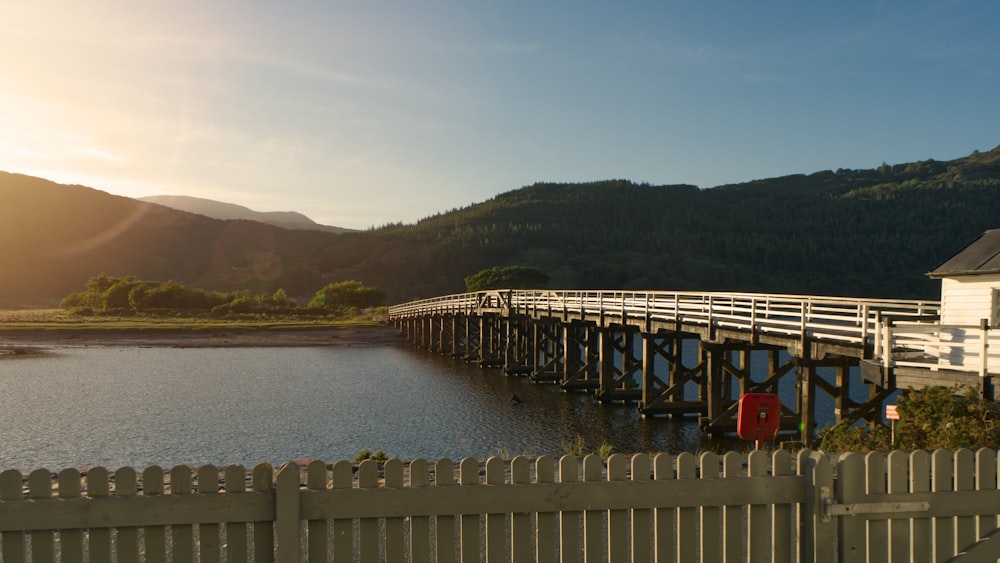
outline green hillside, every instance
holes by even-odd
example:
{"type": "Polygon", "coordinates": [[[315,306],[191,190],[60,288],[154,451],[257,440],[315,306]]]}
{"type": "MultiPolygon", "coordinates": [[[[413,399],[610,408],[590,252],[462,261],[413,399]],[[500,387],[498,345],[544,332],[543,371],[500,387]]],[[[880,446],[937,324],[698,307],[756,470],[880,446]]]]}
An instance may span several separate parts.
{"type": "Polygon", "coordinates": [[[688,185],[654,186],[617,180],[577,184],[541,183],[504,193],[479,204],[429,217],[413,225],[390,225],[363,232],[337,234],[286,230],[247,221],[214,220],[78,186],[65,186],[17,174],[0,173],[0,306],[48,303],[82,287],[88,277],[97,273],[176,281],[209,289],[250,288],[269,292],[282,286],[292,296],[308,296],[330,281],[353,279],[387,290],[390,302],[464,291],[464,277],[491,266],[520,265],[535,267],[549,274],[552,288],[680,290],[725,290],[904,298],[936,297],[939,285],[924,275],[988,228],[1000,227],[1000,147],[947,162],[931,160],[867,170],[839,170],[761,180],[703,190],[688,185]]]}
{"type": "Polygon", "coordinates": [[[552,288],[602,288],[751,291],[904,298],[935,297],[939,286],[924,274],[987,229],[1000,226],[1000,152],[999,148],[949,162],[929,161],[864,170],[823,171],[700,190],[691,186],[652,186],[621,180],[576,184],[539,184],[506,193],[480,204],[428,218],[415,225],[390,226],[354,237],[334,240],[321,268],[343,277],[363,277],[390,290],[390,294],[405,299],[463,290],[462,277],[491,266],[516,264],[540,268],[550,275],[552,288]],[[395,272],[405,272],[409,279],[397,281],[395,272]]]}

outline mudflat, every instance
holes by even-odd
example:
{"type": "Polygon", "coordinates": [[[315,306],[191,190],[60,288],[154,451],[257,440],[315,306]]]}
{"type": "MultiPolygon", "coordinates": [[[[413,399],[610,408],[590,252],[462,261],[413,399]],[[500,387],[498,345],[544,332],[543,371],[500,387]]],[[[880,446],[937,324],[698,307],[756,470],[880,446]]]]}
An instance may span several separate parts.
{"type": "Polygon", "coordinates": [[[256,329],[244,328],[230,330],[218,328],[195,330],[145,328],[141,329],[3,329],[0,324],[0,350],[26,346],[137,346],[160,347],[255,347],[278,346],[288,347],[305,346],[350,346],[355,347],[400,345],[405,343],[404,338],[392,326],[374,326],[366,325],[311,328],[256,329]]]}

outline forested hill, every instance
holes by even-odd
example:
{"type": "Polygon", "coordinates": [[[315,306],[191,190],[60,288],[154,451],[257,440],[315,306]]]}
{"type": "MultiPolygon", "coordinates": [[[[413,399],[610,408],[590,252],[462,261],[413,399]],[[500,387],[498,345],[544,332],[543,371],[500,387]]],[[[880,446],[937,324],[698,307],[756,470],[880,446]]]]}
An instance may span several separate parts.
{"type": "Polygon", "coordinates": [[[144,279],[171,279],[209,289],[284,289],[291,295],[309,295],[330,281],[354,279],[387,291],[390,302],[463,291],[463,278],[491,266],[524,265],[549,273],[551,288],[675,290],[723,290],[902,298],[936,298],[940,286],[924,275],[987,229],[1000,227],[1000,147],[947,162],[931,160],[867,170],[839,170],[761,180],[703,190],[690,186],[654,186],[619,180],[577,184],[542,183],[498,195],[486,202],[440,214],[411,225],[391,225],[364,232],[340,234],[296,232],[250,222],[212,220],[77,186],[64,186],[16,174],[0,174],[0,306],[50,302],[80,288],[90,274],[131,275],[144,279]]]}
{"type": "Polygon", "coordinates": [[[349,243],[361,259],[345,257],[347,240],[340,240],[322,267],[343,277],[369,276],[401,299],[463,290],[462,277],[489,266],[517,264],[540,268],[550,275],[552,288],[613,288],[683,290],[727,290],[905,298],[937,297],[940,285],[924,275],[988,228],[1000,227],[1000,147],[949,162],[931,160],[867,170],[841,170],[789,176],[701,190],[694,187],[637,185],[623,180],[576,184],[542,183],[505,193],[483,203],[426,219],[415,225],[386,227],[349,243]],[[408,279],[393,282],[393,271],[404,272],[408,279]]]}

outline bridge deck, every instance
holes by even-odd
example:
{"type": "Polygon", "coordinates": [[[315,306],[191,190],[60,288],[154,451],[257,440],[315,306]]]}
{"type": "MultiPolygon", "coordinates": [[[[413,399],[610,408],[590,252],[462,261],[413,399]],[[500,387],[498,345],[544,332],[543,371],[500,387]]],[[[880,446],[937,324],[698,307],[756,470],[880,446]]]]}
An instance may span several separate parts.
{"type": "Polygon", "coordinates": [[[819,344],[838,345],[853,355],[864,357],[867,351],[881,350],[880,318],[885,315],[895,318],[922,318],[939,314],[940,303],[936,301],[886,300],[791,295],[738,293],[505,290],[460,294],[431,298],[393,306],[389,310],[389,319],[436,314],[475,314],[526,315],[536,319],[553,318],[568,322],[574,320],[595,323],[599,326],[619,325],[635,327],[642,331],[673,330],[697,334],[712,341],[722,333],[732,338],[750,341],[769,339],[781,344],[814,342],[819,344]]]}

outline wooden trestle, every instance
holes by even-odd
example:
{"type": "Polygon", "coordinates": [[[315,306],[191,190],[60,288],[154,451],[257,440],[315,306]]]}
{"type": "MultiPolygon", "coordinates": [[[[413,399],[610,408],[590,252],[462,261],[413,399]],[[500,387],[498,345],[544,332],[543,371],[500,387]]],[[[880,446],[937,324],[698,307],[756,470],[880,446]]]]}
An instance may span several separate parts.
{"type": "Polygon", "coordinates": [[[866,400],[855,402],[850,396],[849,370],[871,353],[872,343],[863,337],[857,344],[827,340],[806,329],[772,332],[698,320],[688,322],[682,317],[663,321],[647,317],[633,320],[627,313],[574,314],[568,307],[558,311],[511,307],[503,303],[497,307],[477,307],[475,311],[445,311],[390,315],[390,320],[413,345],[483,366],[502,368],[506,375],[529,377],[533,382],[558,384],[564,390],[592,393],[599,402],[634,402],[643,416],[697,417],[702,429],[713,436],[735,432],[738,400],[744,393],[777,392],[780,383],[789,380],[796,388],[795,404],[783,406],[782,434],[810,445],[816,437],[818,394],[831,396],[834,411],[824,419],[882,424],[882,402],[894,391],[877,382],[862,382],[869,387],[866,400]],[[818,373],[819,368],[833,369],[833,381],[818,373]]]}

